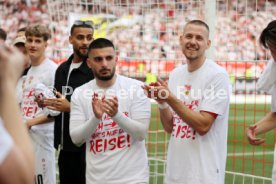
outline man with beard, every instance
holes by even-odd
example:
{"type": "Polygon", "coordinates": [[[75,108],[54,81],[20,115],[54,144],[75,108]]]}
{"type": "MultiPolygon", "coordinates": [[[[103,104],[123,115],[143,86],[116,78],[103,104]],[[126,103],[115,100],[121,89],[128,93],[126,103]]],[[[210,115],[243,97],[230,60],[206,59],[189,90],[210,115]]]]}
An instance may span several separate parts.
{"type": "Polygon", "coordinates": [[[57,91],[57,99],[46,99],[43,103],[50,109],[62,112],[60,115],[55,117],[54,136],[54,145],[56,149],[60,148],[60,152],[58,162],[59,168],[60,184],[65,184],[72,183],[85,184],[85,145],[78,147],[73,144],[69,134],[70,105],[71,96],[74,89],[86,83],[94,78],[92,72],[88,67],[86,62],[88,49],[89,44],[93,41],[93,23],[90,21],[82,21],[76,20],[71,28],[69,41],[73,46],[73,53],[66,62],[62,63],[57,69],[55,77],[55,88],[57,91]]]}
{"type": "Polygon", "coordinates": [[[213,61],[205,57],[205,52],[210,46],[211,42],[209,39],[209,29],[207,24],[200,20],[194,20],[187,23],[184,29],[183,35],[181,35],[180,40],[183,53],[186,57],[188,63],[174,69],[170,75],[168,84],[160,79],[157,83],[143,86],[143,87],[149,98],[153,98],[158,102],[162,124],[166,132],[171,134],[168,150],[166,175],[164,183],[169,184],[183,183],[188,184],[223,184],[225,171],[226,157],[229,102],[231,88],[227,72],[213,61]]]}
{"type": "Polygon", "coordinates": [[[106,39],[100,38],[93,41],[90,45],[88,51],[88,64],[95,76],[95,80],[91,81],[76,89],[73,94],[71,102],[70,134],[73,141],[78,146],[86,142],[86,162],[87,166],[86,177],[87,184],[114,183],[122,183],[144,184],[149,182],[149,173],[148,162],[144,139],[146,137],[150,121],[151,109],[150,101],[143,92],[141,87],[142,83],[139,81],[115,74],[116,65],[118,60],[113,43],[106,39]]]}

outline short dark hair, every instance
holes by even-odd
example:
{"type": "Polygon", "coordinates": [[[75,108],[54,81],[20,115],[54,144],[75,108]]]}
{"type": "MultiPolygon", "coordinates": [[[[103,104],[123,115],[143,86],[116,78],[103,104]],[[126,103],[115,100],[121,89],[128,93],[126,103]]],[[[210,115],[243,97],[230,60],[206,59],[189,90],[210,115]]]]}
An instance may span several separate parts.
{"type": "Polygon", "coordinates": [[[5,41],[7,37],[7,34],[5,30],[1,28],[0,29],[0,39],[4,40],[5,41]]]}
{"type": "Polygon", "coordinates": [[[73,24],[71,28],[70,33],[72,35],[74,31],[75,28],[91,28],[92,30],[94,29],[93,26],[93,22],[88,20],[89,21],[86,21],[76,20],[73,24]]]}
{"type": "Polygon", "coordinates": [[[113,47],[111,48],[115,49],[115,47],[113,43],[109,40],[104,38],[99,38],[97,39],[96,39],[93,41],[92,42],[89,46],[88,51],[89,52],[93,49],[99,49],[109,47],[113,47]]]}
{"type": "Polygon", "coordinates": [[[204,21],[196,19],[197,20],[192,20],[188,22],[187,22],[186,26],[187,25],[191,24],[204,26],[207,30],[209,33],[209,27],[204,21]]]}
{"type": "Polygon", "coordinates": [[[276,20],[274,20],[270,22],[267,26],[261,33],[259,40],[260,44],[265,48],[268,49],[270,44],[271,45],[272,45],[276,47],[276,20]]]}

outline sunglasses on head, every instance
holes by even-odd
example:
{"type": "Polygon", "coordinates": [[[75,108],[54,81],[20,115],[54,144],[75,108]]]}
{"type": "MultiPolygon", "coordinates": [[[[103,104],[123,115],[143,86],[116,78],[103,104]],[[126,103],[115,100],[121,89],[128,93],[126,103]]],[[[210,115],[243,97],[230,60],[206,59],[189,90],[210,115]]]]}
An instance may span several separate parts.
{"type": "Polygon", "coordinates": [[[77,20],[72,24],[78,26],[84,25],[93,27],[93,22],[88,20],[86,21],[77,20]]]}

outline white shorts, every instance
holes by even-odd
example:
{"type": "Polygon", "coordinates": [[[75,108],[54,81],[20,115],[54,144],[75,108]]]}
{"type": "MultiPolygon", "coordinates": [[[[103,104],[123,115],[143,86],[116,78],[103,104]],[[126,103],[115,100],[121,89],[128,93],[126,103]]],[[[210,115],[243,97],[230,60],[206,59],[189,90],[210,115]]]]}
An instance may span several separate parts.
{"type": "Polygon", "coordinates": [[[35,155],[35,183],[38,184],[55,184],[56,182],[56,173],[55,154],[55,150],[53,146],[53,130],[51,130],[31,129],[29,132],[33,143],[35,155]]]}

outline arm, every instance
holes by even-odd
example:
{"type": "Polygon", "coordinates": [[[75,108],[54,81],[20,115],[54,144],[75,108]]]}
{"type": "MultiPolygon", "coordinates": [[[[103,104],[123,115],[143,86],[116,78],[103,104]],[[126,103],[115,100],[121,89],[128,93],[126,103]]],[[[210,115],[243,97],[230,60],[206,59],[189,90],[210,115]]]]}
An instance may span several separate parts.
{"type": "Polygon", "coordinates": [[[193,128],[197,132],[201,135],[205,135],[208,132],[218,116],[223,115],[227,113],[229,107],[231,91],[231,87],[228,76],[225,72],[221,72],[214,76],[208,81],[204,82],[205,87],[200,89],[201,91],[201,100],[197,112],[192,110],[186,106],[183,102],[177,99],[170,91],[167,100],[166,98],[167,102],[175,112],[182,120],[193,128]]]}
{"type": "Polygon", "coordinates": [[[215,119],[213,116],[206,112],[195,112],[186,107],[183,103],[183,102],[176,98],[171,92],[168,87],[168,84],[164,81],[160,79],[158,79],[158,83],[153,84],[152,86],[144,85],[143,88],[148,97],[151,98],[155,99],[158,103],[160,111],[160,116],[163,127],[167,133],[172,133],[173,129],[173,116],[171,111],[169,108],[169,105],[179,117],[189,125],[197,132],[201,135],[203,135],[208,132],[215,119]]]}
{"type": "Polygon", "coordinates": [[[77,98],[79,95],[79,91],[80,90],[76,89],[72,96],[71,100],[71,104],[70,123],[70,135],[72,140],[75,145],[80,146],[84,143],[86,142],[96,129],[100,121],[100,119],[95,116],[93,116],[88,120],[85,119],[85,115],[84,110],[82,106],[81,100],[77,98]]]}
{"type": "MultiPolygon", "coordinates": [[[[74,120],[76,118],[70,120],[70,135],[72,140],[75,145],[80,146],[84,143],[86,142],[96,129],[100,121],[100,120],[94,117],[86,121],[81,123],[80,121],[74,120]]],[[[72,107],[72,111],[74,110],[72,107]]]]}
{"type": "Polygon", "coordinates": [[[220,76],[213,77],[212,81],[208,82],[208,91],[212,86],[215,95],[220,95],[221,89],[224,93],[223,98],[218,100],[210,98],[203,98],[201,106],[198,113],[190,109],[180,100],[175,96],[172,93],[169,89],[167,83],[159,79],[158,78],[158,83],[153,86],[144,87],[148,93],[148,97],[154,98],[159,104],[159,108],[163,106],[164,108],[160,108],[161,119],[164,129],[169,133],[171,133],[173,129],[173,116],[168,107],[170,106],[177,115],[186,123],[190,126],[197,132],[201,135],[206,134],[209,130],[214,122],[218,114],[222,114],[228,108],[226,108],[229,104],[230,90],[230,86],[227,75],[223,74],[219,74],[220,76]],[[216,106],[222,107],[219,110],[215,109],[216,106]],[[167,108],[166,108],[166,103],[168,104],[167,108]]]}
{"type": "Polygon", "coordinates": [[[129,134],[135,139],[139,141],[143,141],[146,137],[148,131],[150,120],[151,105],[149,100],[145,95],[139,84],[134,83],[134,85],[130,87],[130,89],[134,89],[134,94],[130,95],[128,101],[129,99],[130,106],[128,110],[129,114],[125,114],[121,111],[119,109],[119,101],[117,96],[115,96],[109,99],[104,99],[103,107],[103,111],[111,117],[123,130],[129,134]]]}
{"type": "Polygon", "coordinates": [[[164,99],[160,99],[158,94],[158,90],[163,90],[163,93],[160,94],[163,96],[167,96],[169,91],[164,89],[167,88],[167,83],[158,78],[158,82],[151,83],[148,85],[143,85],[142,88],[144,91],[145,95],[149,98],[153,99],[157,102],[159,109],[160,113],[160,117],[162,125],[164,129],[167,133],[171,133],[173,129],[173,116],[168,104],[166,103],[164,99]],[[162,82],[162,86],[161,84],[162,82]]]}
{"type": "Polygon", "coordinates": [[[171,133],[173,129],[173,116],[171,110],[170,111],[169,105],[165,105],[168,103],[163,103],[163,108],[161,104],[157,104],[159,105],[160,117],[162,125],[164,129],[167,133],[171,133]]]}
{"type": "Polygon", "coordinates": [[[47,106],[48,109],[56,111],[65,112],[70,112],[70,102],[66,99],[64,95],[63,95],[59,92],[56,93],[57,97],[58,98],[50,98],[43,100],[43,104],[47,106]]]}
{"type": "Polygon", "coordinates": [[[30,129],[32,126],[42,124],[48,123],[53,121],[53,118],[49,118],[49,117],[45,115],[41,115],[41,116],[28,120],[27,120],[26,124],[28,129],[30,129]]]}
{"type": "Polygon", "coordinates": [[[256,134],[257,135],[265,133],[275,128],[276,128],[276,112],[269,112],[265,117],[255,124],[256,126],[255,132],[256,134]]]}
{"type": "Polygon", "coordinates": [[[34,171],[34,156],[31,142],[28,135],[27,131],[21,119],[20,113],[17,102],[15,96],[15,89],[16,83],[23,69],[24,64],[23,59],[24,58],[19,52],[14,49],[0,47],[0,65],[3,70],[0,77],[0,115],[3,119],[4,125],[7,131],[10,135],[13,140],[14,145],[12,149],[0,167],[0,183],[25,184],[33,183],[34,171]]]}
{"type": "Polygon", "coordinates": [[[275,128],[276,128],[276,112],[269,112],[266,116],[255,124],[250,126],[247,130],[246,134],[248,139],[249,143],[253,145],[259,145],[265,142],[265,140],[261,138],[257,138],[256,135],[262,134],[267,132],[275,128]]]}
{"type": "Polygon", "coordinates": [[[201,135],[203,135],[207,133],[211,127],[215,120],[215,118],[210,114],[206,112],[201,111],[199,112],[195,112],[191,110],[187,107],[179,100],[173,95],[171,94],[167,100],[167,102],[179,117],[189,125],[197,132],[201,135]]]}
{"type": "Polygon", "coordinates": [[[148,119],[143,119],[135,120],[131,119],[123,114],[122,112],[118,111],[116,115],[111,118],[124,130],[124,131],[128,133],[134,138],[140,141],[144,140],[147,134],[148,129],[150,120],[148,119]]]}

